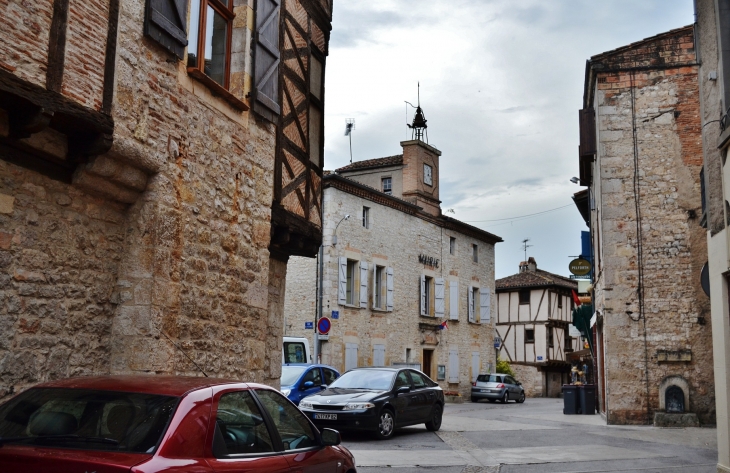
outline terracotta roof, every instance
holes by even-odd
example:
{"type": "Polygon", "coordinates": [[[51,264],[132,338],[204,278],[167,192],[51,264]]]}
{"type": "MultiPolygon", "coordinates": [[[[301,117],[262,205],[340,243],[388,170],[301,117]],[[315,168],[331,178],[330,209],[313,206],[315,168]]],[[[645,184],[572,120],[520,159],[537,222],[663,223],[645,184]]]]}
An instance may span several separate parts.
{"type": "Polygon", "coordinates": [[[403,163],[403,155],[403,154],[386,157],[366,160],[354,162],[346,166],[336,169],[337,173],[364,169],[377,168],[382,167],[402,165],[403,163]]]}
{"type": "Polygon", "coordinates": [[[558,275],[539,269],[535,269],[534,271],[526,270],[510,276],[496,280],[496,291],[500,292],[504,292],[510,289],[517,288],[525,288],[551,286],[557,286],[569,289],[577,289],[577,282],[566,277],[558,275]]]}

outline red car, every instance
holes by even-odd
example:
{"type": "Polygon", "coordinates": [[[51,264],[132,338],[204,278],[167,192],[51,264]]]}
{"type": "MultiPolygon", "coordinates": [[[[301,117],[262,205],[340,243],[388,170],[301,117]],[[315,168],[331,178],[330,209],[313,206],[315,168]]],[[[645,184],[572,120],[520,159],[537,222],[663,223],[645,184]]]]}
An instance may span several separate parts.
{"type": "Polygon", "coordinates": [[[339,432],[329,429],[319,430],[286,398],[277,391],[264,385],[208,378],[151,376],[112,376],[69,379],[41,384],[14,397],[0,406],[0,470],[4,473],[27,472],[84,473],[220,472],[355,473],[354,457],[340,442],[339,432]]]}

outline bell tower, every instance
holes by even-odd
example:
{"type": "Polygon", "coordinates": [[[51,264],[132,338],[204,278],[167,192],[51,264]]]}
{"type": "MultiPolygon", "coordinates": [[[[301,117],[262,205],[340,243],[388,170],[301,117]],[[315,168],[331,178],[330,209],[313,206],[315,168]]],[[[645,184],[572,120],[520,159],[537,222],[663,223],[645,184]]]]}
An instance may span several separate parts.
{"type": "Polygon", "coordinates": [[[439,195],[439,158],[442,152],[427,143],[427,121],[420,105],[420,84],[419,86],[419,101],[412,124],[407,125],[413,130],[412,140],[400,142],[403,152],[403,199],[422,207],[424,212],[437,216],[441,215],[439,195]]]}

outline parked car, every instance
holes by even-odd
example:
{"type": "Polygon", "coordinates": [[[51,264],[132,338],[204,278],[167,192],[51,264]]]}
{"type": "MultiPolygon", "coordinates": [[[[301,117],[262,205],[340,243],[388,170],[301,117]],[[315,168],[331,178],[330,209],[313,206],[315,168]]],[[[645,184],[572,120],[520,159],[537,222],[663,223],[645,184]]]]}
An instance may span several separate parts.
{"type": "Polygon", "coordinates": [[[280,380],[281,388],[281,392],[297,405],[305,397],[320,392],[340,376],[339,372],[330,366],[317,364],[286,364],[282,366],[282,372],[280,380]]]}
{"type": "Polygon", "coordinates": [[[395,428],[422,423],[431,431],[438,431],[441,425],[444,403],[444,395],[442,389],[426,375],[419,371],[405,368],[357,368],[349,371],[329,385],[327,389],[319,393],[305,398],[299,404],[300,409],[320,428],[335,427],[345,430],[357,430],[372,431],[380,440],[392,437],[395,428]]]}
{"type": "Polygon", "coordinates": [[[516,380],[510,375],[496,373],[494,374],[482,374],[478,375],[476,381],[472,383],[471,398],[471,402],[477,402],[481,399],[486,399],[490,402],[494,402],[498,400],[505,404],[508,400],[514,400],[518,403],[522,403],[526,400],[524,390],[520,382],[516,380]]]}
{"type": "Polygon", "coordinates": [[[292,403],[273,388],[257,384],[208,378],[149,376],[115,376],[68,379],[41,384],[14,397],[0,406],[0,463],[3,473],[30,472],[84,472],[111,473],[115,472],[146,473],[169,471],[192,472],[250,471],[274,472],[289,471],[323,471],[355,473],[354,457],[340,442],[339,432],[328,429],[318,430],[292,403]]]}

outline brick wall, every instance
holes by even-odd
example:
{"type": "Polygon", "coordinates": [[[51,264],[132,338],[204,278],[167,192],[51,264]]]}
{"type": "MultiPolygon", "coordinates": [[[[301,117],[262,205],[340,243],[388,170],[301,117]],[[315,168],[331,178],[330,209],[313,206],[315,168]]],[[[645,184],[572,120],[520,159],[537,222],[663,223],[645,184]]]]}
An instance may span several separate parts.
{"type": "Polygon", "coordinates": [[[10,71],[19,77],[37,85],[45,85],[47,62],[49,33],[53,11],[53,1],[24,2],[19,0],[1,0],[0,5],[0,52],[0,68],[10,71]]]}

